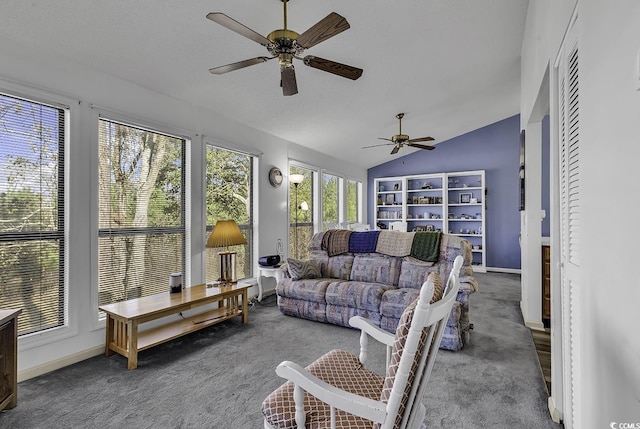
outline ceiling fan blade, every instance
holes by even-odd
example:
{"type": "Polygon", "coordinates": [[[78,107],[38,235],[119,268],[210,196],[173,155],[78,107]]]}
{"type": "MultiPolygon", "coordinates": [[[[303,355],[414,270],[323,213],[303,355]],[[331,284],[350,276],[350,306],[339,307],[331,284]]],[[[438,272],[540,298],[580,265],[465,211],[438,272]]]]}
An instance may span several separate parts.
{"type": "Polygon", "coordinates": [[[378,137],[378,139],[383,140],[384,140],[392,142],[394,141],[391,139],[378,137]]]}
{"type": "Polygon", "coordinates": [[[309,55],[309,56],[304,57],[304,64],[311,67],[347,78],[354,80],[357,80],[362,74],[364,70],[361,69],[322,58],[309,55]]]}
{"type": "Polygon", "coordinates": [[[435,149],[435,146],[424,145],[415,143],[406,143],[406,145],[422,149],[431,150],[435,149]]]}
{"type": "Polygon", "coordinates": [[[409,139],[408,142],[412,143],[419,142],[432,141],[436,140],[434,138],[429,136],[430,137],[426,137],[411,139],[409,139]]]}
{"type": "Polygon", "coordinates": [[[369,148],[378,147],[382,146],[395,145],[395,143],[382,143],[384,144],[379,144],[367,146],[362,147],[362,149],[369,148]]]}
{"type": "Polygon", "coordinates": [[[268,61],[271,57],[258,57],[246,60],[217,67],[215,67],[208,70],[213,74],[219,75],[225,73],[240,69],[250,66],[268,61]]]}
{"type": "Polygon", "coordinates": [[[254,41],[264,46],[267,46],[271,44],[270,40],[226,15],[219,12],[214,12],[207,14],[207,18],[223,26],[228,29],[254,41]]]}
{"type": "Polygon", "coordinates": [[[289,96],[297,94],[298,92],[295,70],[293,66],[289,66],[287,67],[281,67],[281,84],[284,96],[289,96]]]}
{"type": "Polygon", "coordinates": [[[390,154],[392,155],[396,154],[399,150],[400,149],[400,145],[396,145],[392,150],[390,154]]]}
{"type": "Polygon", "coordinates": [[[307,49],[332,37],[350,28],[349,24],[345,18],[334,12],[331,13],[300,35],[297,39],[297,44],[303,48],[307,49]]]}

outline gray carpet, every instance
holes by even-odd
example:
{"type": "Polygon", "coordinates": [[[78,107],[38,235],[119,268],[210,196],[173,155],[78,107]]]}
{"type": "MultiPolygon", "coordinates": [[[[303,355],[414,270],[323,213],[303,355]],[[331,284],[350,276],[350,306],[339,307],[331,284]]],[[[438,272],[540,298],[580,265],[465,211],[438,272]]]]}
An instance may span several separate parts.
{"type": "MultiPolygon", "coordinates": [[[[333,347],[358,353],[358,332],[351,329],[286,317],[279,313],[272,295],[250,312],[248,325],[242,325],[239,320],[229,321],[140,353],[138,370],[128,371],[125,358],[99,356],[18,384],[18,408],[0,412],[0,428],[262,428],[260,405],[264,397],[283,382],[273,370],[284,359],[306,365],[333,347]]],[[[520,292],[519,275],[488,273],[477,275],[481,290],[471,297],[473,331],[471,344],[457,352],[440,350],[425,400],[428,410],[425,427],[454,428],[562,428],[550,420],[547,409],[547,398],[530,333],[523,323],[519,308],[520,292]]],[[[384,350],[379,346],[372,349],[371,369],[381,372],[384,365],[384,350]]]]}

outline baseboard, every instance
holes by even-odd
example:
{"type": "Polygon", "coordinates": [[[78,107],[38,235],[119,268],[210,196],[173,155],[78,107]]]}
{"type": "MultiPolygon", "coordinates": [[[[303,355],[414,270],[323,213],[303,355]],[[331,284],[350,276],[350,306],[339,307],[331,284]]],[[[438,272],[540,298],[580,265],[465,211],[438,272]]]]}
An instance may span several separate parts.
{"type": "Polygon", "coordinates": [[[562,419],[561,412],[556,408],[555,403],[553,399],[553,397],[549,397],[548,400],[548,407],[552,420],[556,423],[560,423],[562,419]]]}
{"type": "Polygon", "coordinates": [[[520,305],[521,313],[522,314],[525,326],[533,330],[544,331],[545,329],[544,323],[540,321],[535,321],[527,320],[525,316],[525,314],[523,310],[523,303],[524,302],[520,301],[520,305]]]}
{"type": "Polygon", "coordinates": [[[101,345],[52,361],[47,362],[41,365],[35,366],[23,371],[19,371],[17,375],[17,381],[21,382],[50,372],[85,360],[99,355],[104,353],[105,349],[104,345],[101,345]]]}
{"type": "Polygon", "coordinates": [[[486,271],[489,272],[511,273],[512,274],[521,274],[521,269],[502,268],[498,267],[486,267],[486,271]]]}

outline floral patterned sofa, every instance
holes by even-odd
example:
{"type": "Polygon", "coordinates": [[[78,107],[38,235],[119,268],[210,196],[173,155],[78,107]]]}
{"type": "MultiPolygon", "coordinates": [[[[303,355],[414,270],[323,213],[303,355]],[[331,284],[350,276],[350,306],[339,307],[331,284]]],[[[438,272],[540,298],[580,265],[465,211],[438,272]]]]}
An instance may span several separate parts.
{"type": "Polygon", "coordinates": [[[478,290],[471,266],[471,246],[469,242],[454,235],[428,232],[376,231],[355,232],[344,230],[330,230],[314,234],[309,244],[310,258],[307,262],[290,259],[282,266],[285,276],[277,285],[278,306],[282,314],[349,327],[349,318],[357,315],[367,318],[386,331],[394,332],[405,307],[418,297],[421,286],[431,271],[437,271],[442,279],[447,279],[456,256],[460,254],[465,258],[460,274],[461,286],[446,327],[441,345],[442,349],[459,350],[469,339],[469,295],[478,290]]]}

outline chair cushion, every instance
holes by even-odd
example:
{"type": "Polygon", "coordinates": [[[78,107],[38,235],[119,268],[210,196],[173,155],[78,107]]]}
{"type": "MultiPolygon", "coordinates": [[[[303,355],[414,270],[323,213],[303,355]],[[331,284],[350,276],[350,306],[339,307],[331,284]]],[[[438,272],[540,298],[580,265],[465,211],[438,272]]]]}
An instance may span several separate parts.
{"type": "Polygon", "coordinates": [[[320,267],[315,260],[301,260],[290,258],[288,258],[287,261],[289,272],[293,280],[308,279],[313,279],[322,277],[320,267]]]}
{"type": "MultiPolygon", "coordinates": [[[[387,403],[389,400],[395,377],[398,371],[401,358],[411,325],[417,304],[418,298],[407,307],[403,313],[397,328],[390,361],[386,375],[383,388],[381,393],[380,400],[387,403]]],[[[410,393],[416,374],[417,367],[422,355],[429,332],[429,328],[425,328],[422,333],[417,351],[416,352],[407,383],[404,390],[399,410],[394,427],[399,427],[410,393]]],[[[432,303],[441,299],[443,295],[443,286],[439,274],[434,272],[430,274],[428,278],[434,283],[434,292],[430,302],[432,303]]]]}
{"type": "MultiPolygon", "coordinates": [[[[332,350],[308,366],[307,370],[322,380],[340,389],[375,400],[379,400],[384,380],[381,376],[363,367],[357,356],[342,350],[332,350]]],[[[262,412],[268,423],[275,427],[283,429],[295,428],[295,404],[293,396],[294,386],[292,382],[287,382],[271,393],[262,403],[262,412]]],[[[307,412],[306,421],[306,427],[313,428],[323,428],[330,427],[330,406],[305,392],[304,397],[304,407],[307,412]]],[[[372,422],[336,409],[336,426],[340,428],[372,428],[372,422]]]]}

